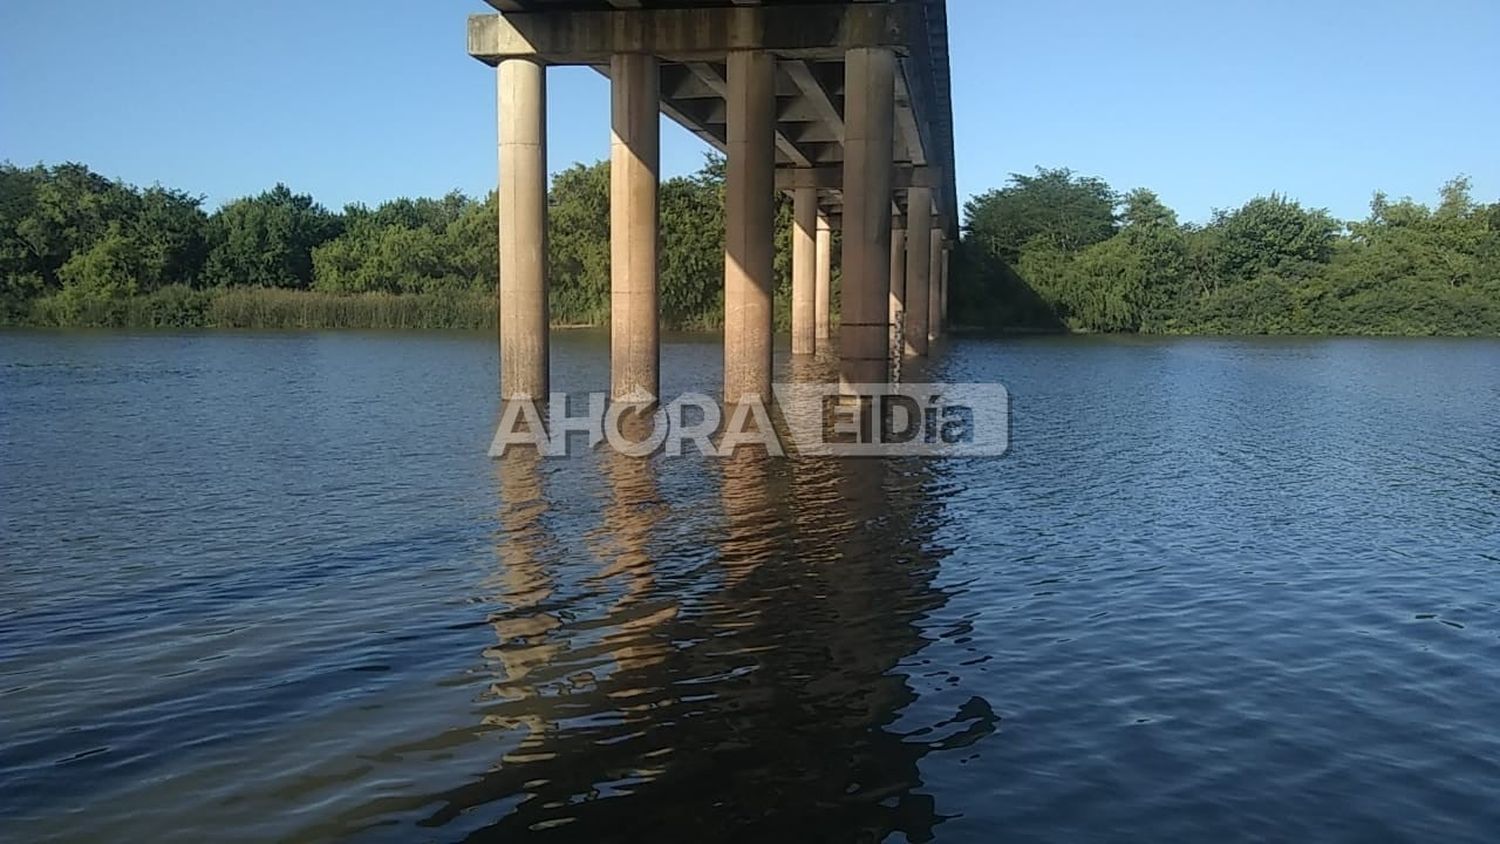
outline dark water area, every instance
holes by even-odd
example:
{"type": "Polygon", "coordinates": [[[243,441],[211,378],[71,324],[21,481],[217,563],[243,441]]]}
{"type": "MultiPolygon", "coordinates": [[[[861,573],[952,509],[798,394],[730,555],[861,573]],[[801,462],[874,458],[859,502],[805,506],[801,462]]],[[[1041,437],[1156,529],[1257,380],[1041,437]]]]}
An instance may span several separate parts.
{"type": "MultiPolygon", "coordinates": [[[[486,457],[497,413],[493,338],[468,334],[7,332],[0,344],[0,840],[1134,841],[1139,840],[1500,841],[1500,342],[1474,340],[955,338],[909,380],[1002,382],[1012,394],[1011,452],[1002,459],[633,460],[603,451],[566,459],[486,457]]],[[[608,383],[607,338],[571,331],[554,336],[554,386],[583,392],[608,383]]],[[[663,350],[664,393],[717,389],[721,354],[710,338],[676,337],[663,350]]]]}

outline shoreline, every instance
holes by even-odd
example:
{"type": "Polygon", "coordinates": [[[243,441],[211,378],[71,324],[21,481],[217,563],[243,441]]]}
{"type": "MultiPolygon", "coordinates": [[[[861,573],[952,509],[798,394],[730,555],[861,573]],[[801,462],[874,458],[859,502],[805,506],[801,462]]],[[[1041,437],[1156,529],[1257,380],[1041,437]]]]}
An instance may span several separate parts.
{"type": "MultiPolygon", "coordinates": [[[[497,312],[494,292],[469,290],[420,293],[335,293],[313,290],[258,287],[194,288],[174,284],[146,294],[108,299],[71,299],[59,294],[0,307],[0,328],[33,329],[205,330],[363,330],[496,331],[497,312]]],[[[1022,338],[1027,337],[1402,337],[1497,338],[1500,334],[1436,330],[1435,326],[1409,326],[1403,331],[1380,330],[1280,332],[1243,332],[1218,330],[1102,332],[1071,330],[1062,326],[995,326],[956,324],[948,329],[949,336],[1022,338]]],[[[712,333],[722,330],[722,318],[706,315],[663,315],[662,330],[676,333],[712,333]]],[[[557,314],[550,330],[573,331],[605,329],[608,315],[592,309],[557,314]]],[[[789,332],[785,307],[778,307],[777,336],[789,332]]]]}
{"type": "MultiPolygon", "coordinates": [[[[1458,333],[1395,333],[1391,332],[1329,333],[1311,332],[1289,333],[1175,332],[1096,332],[1017,328],[991,328],[979,326],[958,326],[950,329],[947,336],[969,339],[1027,339],[1120,340],[1129,339],[1170,340],[1299,340],[1382,339],[1479,340],[1500,341],[1500,334],[1458,333]]],[[[351,332],[414,333],[447,332],[477,334],[495,332],[495,326],[421,325],[359,325],[353,324],[241,325],[98,324],[81,323],[52,324],[0,321],[0,332],[66,332],[81,331],[159,333],[189,332],[194,333],[286,332],[351,332]]],[[[714,336],[722,327],[686,327],[663,325],[663,335],[714,336]]],[[[570,332],[605,331],[609,323],[557,323],[549,326],[549,332],[570,332]]],[[[782,339],[789,332],[779,328],[774,335],[782,339]]]]}

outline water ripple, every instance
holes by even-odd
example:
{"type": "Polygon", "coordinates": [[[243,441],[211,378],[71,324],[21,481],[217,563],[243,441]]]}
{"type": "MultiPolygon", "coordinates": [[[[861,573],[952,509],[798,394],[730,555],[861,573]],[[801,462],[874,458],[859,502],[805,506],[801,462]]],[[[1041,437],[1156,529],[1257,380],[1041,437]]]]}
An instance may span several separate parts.
{"type": "MultiPolygon", "coordinates": [[[[910,376],[1005,383],[1014,399],[1013,450],[1003,461],[631,460],[600,452],[566,460],[486,459],[495,372],[491,343],[470,335],[0,333],[0,691],[0,835],[9,839],[502,840],[519,836],[566,839],[993,840],[1294,839],[1490,841],[1500,829],[1500,742],[1491,690],[1500,686],[1500,390],[1500,344],[1485,341],[959,340],[910,376]]],[[[580,332],[556,338],[555,378],[581,390],[608,382],[606,338],[580,332]]],[[[680,337],[663,349],[667,391],[713,387],[717,348],[680,337]]],[[[816,377],[828,364],[796,361],[793,377],[816,377]]]]}

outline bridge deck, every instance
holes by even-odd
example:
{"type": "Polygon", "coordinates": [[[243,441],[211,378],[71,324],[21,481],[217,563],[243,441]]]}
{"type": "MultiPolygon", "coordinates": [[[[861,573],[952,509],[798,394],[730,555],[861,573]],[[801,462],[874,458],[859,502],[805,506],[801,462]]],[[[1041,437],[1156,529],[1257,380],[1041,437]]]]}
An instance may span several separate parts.
{"type": "Polygon", "coordinates": [[[643,48],[661,57],[661,111],[716,149],[724,151],[726,138],[726,57],[731,47],[756,45],[778,56],[776,146],[779,187],[811,184],[819,188],[821,205],[836,221],[841,210],[844,151],[844,47],[874,37],[900,54],[895,94],[895,204],[904,212],[907,186],[931,186],[949,235],[956,236],[957,201],[953,175],[953,138],[946,0],[902,0],[898,2],[811,2],[796,0],[486,0],[502,14],[475,17],[470,24],[470,53],[491,64],[519,47],[553,64],[589,65],[608,76],[608,47],[630,37],[641,37],[643,48]],[[857,17],[851,25],[850,7],[857,7],[857,17]],[[660,35],[643,34],[648,27],[660,35]]]}

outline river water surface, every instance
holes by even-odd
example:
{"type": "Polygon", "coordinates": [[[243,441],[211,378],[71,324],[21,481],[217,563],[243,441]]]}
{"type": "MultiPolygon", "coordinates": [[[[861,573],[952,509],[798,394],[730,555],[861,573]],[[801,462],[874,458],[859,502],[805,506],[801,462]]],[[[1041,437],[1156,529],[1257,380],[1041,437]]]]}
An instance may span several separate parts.
{"type": "MultiPolygon", "coordinates": [[[[1000,382],[1012,393],[1011,453],[999,460],[633,460],[601,452],[564,460],[486,458],[497,410],[493,338],[469,334],[0,333],[0,840],[755,840],[759,841],[1500,840],[1500,342],[1473,340],[955,339],[907,379],[1000,382]]],[[[607,337],[563,332],[554,337],[553,385],[581,392],[607,384],[607,337]]],[[[717,389],[720,351],[710,339],[676,338],[663,349],[664,393],[717,389]]]]}

